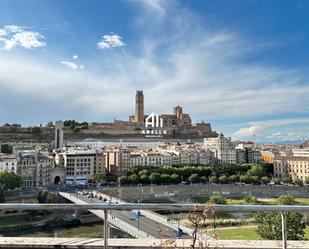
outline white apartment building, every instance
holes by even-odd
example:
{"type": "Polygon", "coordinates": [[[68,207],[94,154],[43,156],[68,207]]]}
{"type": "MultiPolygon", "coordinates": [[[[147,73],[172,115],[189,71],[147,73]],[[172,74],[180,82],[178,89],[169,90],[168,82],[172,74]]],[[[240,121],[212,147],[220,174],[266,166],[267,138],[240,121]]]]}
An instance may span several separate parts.
{"type": "Polygon", "coordinates": [[[307,149],[294,149],[292,150],[293,156],[304,157],[309,157],[309,148],[305,148],[307,149]]]}
{"type": "Polygon", "coordinates": [[[227,138],[222,134],[221,134],[217,136],[219,137],[209,138],[204,138],[204,148],[213,152],[215,157],[216,158],[222,162],[230,163],[235,164],[236,162],[236,152],[235,147],[232,142],[231,138],[227,138]]]}
{"type": "Polygon", "coordinates": [[[49,156],[42,155],[38,150],[22,150],[17,152],[17,173],[22,176],[22,187],[39,187],[49,185],[52,181],[51,176],[51,172],[54,166],[54,161],[53,157],[49,156]]]}
{"type": "Polygon", "coordinates": [[[0,155],[0,172],[5,171],[10,172],[17,173],[17,160],[15,156],[11,155],[0,155]]]}
{"type": "Polygon", "coordinates": [[[174,153],[166,152],[150,152],[134,153],[134,152],[130,154],[130,166],[155,166],[174,165],[178,165],[179,161],[179,156],[174,153]]]}

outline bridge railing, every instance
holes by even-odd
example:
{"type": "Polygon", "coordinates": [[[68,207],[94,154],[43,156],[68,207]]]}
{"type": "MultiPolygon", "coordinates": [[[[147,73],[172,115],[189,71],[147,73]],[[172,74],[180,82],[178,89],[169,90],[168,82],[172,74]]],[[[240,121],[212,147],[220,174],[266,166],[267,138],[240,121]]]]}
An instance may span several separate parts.
{"type": "MultiPolygon", "coordinates": [[[[65,204],[61,203],[53,204],[26,204],[6,203],[4,204],[0,204],[0,210],[72,210],[103,210],[104,214],[104,221],[108,221],[108,212],[112,210],[144,210],[161,211],[166,210],[179,211],[183,211],[192,212],[193,210],[196,212],[205,210],[205,204],[145,204],[141,203],[137,204],[122,203],[118,204],[65,204]]],[[[215,211],[234,212],[257,212],[262,211],[277,212],[281,212],[282,224],[282,248],[285,249],[287,248],[287,238],[286,217],[286,213],[292,211],[309,212],[309,205],[266,205],[213,205],[212,207],[215,211]]],[[[108,235],[107,231],[108,227],[108,223],[104,222],[103,230],[104,242],[104,248],[107,249],[108,247],[108,235]]]]}

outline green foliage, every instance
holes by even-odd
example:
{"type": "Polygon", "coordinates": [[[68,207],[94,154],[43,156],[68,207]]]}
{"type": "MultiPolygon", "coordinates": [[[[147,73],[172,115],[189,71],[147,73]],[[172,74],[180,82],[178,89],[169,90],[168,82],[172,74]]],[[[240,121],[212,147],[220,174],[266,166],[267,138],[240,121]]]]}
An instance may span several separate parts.
{"type": "Polygon", "coordinates": [[[139,177],[135,174],[133,174],[129,176],[128,179],[130,183],[135,184],[139,182],[139,177]]]}
{"type": "Polygon", "coordinates": [[[244,201],[249,204],[257,204],[258,201],[257,200],[256,196],[252,195],[253,194],[249,194],[245,196],[244,197],[244,201]]]}
{"type": "Polygon", "coordinates": [[[118,177],[118,183],[123,184],[128,184],[129,182],[129,180],[127,176],[122,176],[118,177]]]}
{"type": "Polygon", "coordinates": [[[214,204],[220,204],[224,205],[227,204],[227,199],[225,197],[218,195],[214,195],[210,197],[210,202],[214,204]]]}
{"type": "Polygon", "coordinates": [[[309,183],[309,177],[305,177],[305,184],[308,185],[309,183]]]}
{"type": "Polygon", "coordinates": [[[13,147],[11,145],[7,144],[2,144],[1,147],[1,153],[8,154],[12,154],[13,152],[13,147]]]}
{"type": "Polygon", "coordinates": [[[247,184],[251,183],[251,181],[250,176],[246,175],[242,175],[244,176],[240,176],[240,182],[243,183],[247,184]]]}
{"type": "Polygon", "coordinates": [[[43,189],[39,191],[37,197],[38,203],[56,203],[58,200],[58,196],[56,193],[52,193],[47,190],[47,189],[43,189]]]}
{"type": "Polygon", "coordinates": [[[210,176],[210,182],[213,183],[218,183],[218,178],[216,176],[212,176],[211,178],[210,176]]]}
{"type": "Polygon", "coordinates": [[[6,202],[5,201],[5,197],[4,186],[2,185],[0,185],[0,203],[6,202]]]}
{"type": "Polygon", "coordinates": [[[227,175],[223,175],[219,177],[219,181],[221,184],[225,184],[229,183],[229,177],[225,176],[227,175]]]}
{"type": "Polygon", "coordinates": [[[261,176],[260,182],[263,184],[267,184],[271,181],[270,180],[267,176],[263,176],[262,178],[261,176]]]}
{"type": "Polygon", "coordinates": [[[20,187],[22,182],[22,178],[21,176],[14,173],[15,172],[10,172],[4,171],[2,172],[0,172],[0,184],[3,185],[4,189],[14,189],[20,187]]]}
{"type": "Polygon", "coordinates": [[[102,174],[98,174],[94,175],[94,178],[95,182],[103,182],[105,180],[105,176],[102,174]]]}
{"type": "MultiPolygon", "coordinates": [[[[154,167],[146,166],[138,166],[130,167],[128,171],[127,176],[128,177],[133,174],[138,175],[138,183],[148,184],[152,182],[154,184],[176,184],[182,181],[187,181],[196,183],[198,182],[207,183],[209,178],[211,183],[233,183],[238,181],[242,178],[243,182],[247,183],[260,184],[262,177],[266,178],[266,171],[264,165],[254,164],[225,164],[221,165],[199,166],[179,166],[174,165],[154,167]],[[147,182],[146,176],[149,178],[147,182]],[[192,178],[192,174],[194,177],[192,178]]],[[[136,177],[133,177],[134,182],[136,181],[136,177]]],[[[128,183],[134,183],[129,181],[128,181],[128,183]]]]}
{"type": "Polygon", "coordinates": [[[274,178],[272,182],[276,185],[280,185],[281,183],[280,179],[275,178],[275,180],[274,178]]]}
{"type": "MultiPolygon", "coordinates": [[[[258,229],[257,230],[259,235],[263,238],[269,240],[281,240],[282,236],[281,229],[282,231],[281,217],[280,213],[276,212],[258,212],[255,217],[255,220],[258,225],[258,229]]],[[[294,212],[287,212],[286,214],[287,230],[287,234],[288,240],[303,240],[305,232],[304,231],[305,227],[306,227],[303,221],[303,216],[301,213],[293,211],[294,212]]],[[[295,198],[290,195],[281,195],[277,200],[277,204],[282,205],[292,205],[296,204],[295,198]]]]}
{"type": "Polygon", "coordinates": [[[188,178],[189,182],[194,183],[199,182],[200,178],[198,175],[199,174],[193,174],[188,178]]]}
{"type": "Polygon", "coordinates": [[[247,175],[252,176],[258,176],[256,177],[260,178],[266,175],[266,169],[261,165],[257,164],[253,164],[249,170],[248,169],[247,175]]]}
{"type": "Polygon", "coordinates": [[[83,129],[87,129],[88,127],[88,123],[86,122],[82,122],[80,123],[74,120],[65,120],[63,124],[64,124],[64,127],[70,127],[70,129],[74,129],[78,127],[83,129]]]}
{"type": "Polygon", "coordinates": [[[149,179],[151,183],[155,184],[159,184],[161,179],[160,176],[160,174],[156,173],[152,173],[149,175],[149,179]]]}
{"type": "MultiPolygon", "coordinates": [[[[276,212],[258,212],[255,217],[255,220],[258,225],[257,231],[260,236],[264,239],[269,240],[282,240],[282,230],[281,217],[280,213],[276,212]]],[[[306,226],[302,220],[303,216],[301,213],[293,211],[293,212],[286,212],[287,232],[287,236],[288,240],[302,240],[305,234],[304,230],[306,226]]]]}
{"type": "Polygon", "coordinates": [[[292,205],[296,204],[296,201],[294,197],[290,195],[280,195],[282,196],[278,197],[276,201],[278,205],[292,205]]]}
{"type": "Polygon", "coordinates": [[[239,181],[239,176],[235,175],[231,175],[230,177],[229,175],[229,181],[230,183],[234,183],[238,181],[239,181]]]}
{"type": "Polygon", "coordinates": [[[293,181],[294,183],[295,184],[299,186],[303,186],[303,181],[300,179],[298,178],[293,181]]]}
{"type": "Polygon", "coordinates": [[[282,179],[282,183],[284,184],[288,184],[292,183],[292,180],[288,177],[286,177],[282,179]]]}

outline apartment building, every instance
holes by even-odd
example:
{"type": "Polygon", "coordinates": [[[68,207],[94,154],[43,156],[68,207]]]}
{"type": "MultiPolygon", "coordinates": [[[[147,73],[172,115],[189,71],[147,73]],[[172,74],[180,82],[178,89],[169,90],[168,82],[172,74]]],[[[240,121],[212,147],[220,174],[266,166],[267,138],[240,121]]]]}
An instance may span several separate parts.
{"type": "Polygon", "coordinates": [[[110,148],[108,148],[104,150],[105,160],[105,166],[106,172],[108,172],[114,175],[125,175],[127,172],[130,166],[130,150],[122,148],[114,147],[110,148]]]}
{"type": "Polygon", "coordinates": [[[274,177],[279,178],[290,177],[288,178],[295,179],[299,179],[305,181],[306,177],[309,177],[309,157],[289,156],[283,156],[279,157],[275,157],[274,160],[274,177]]]}
{"type": "Polygon", "coordinates": [[[222,134],[221,134],[216,137],[204,138],[204,149],[209,150],[214,153],[215,158],[216,158],[221,162],[226,163],[230,163],[235,164],[236,162],[236,150],[231,140],[231,138],[227,138],[222,134]]]}
{"type": "Polygon", "coordinates": [[[21,175],[23,180],[22,185],[24,187],[39,187],[48,185],[52,183],[51,172],[54,166],[54,161],[53,157],[44,155],[39,152],[39,150],[21,150],[17,151],[17,173],[21,175]]]}
{"type": "Polygon", "coordinates": [[[17,173],[17,160],[15,156],[11,155],[0,155],[0,172],[5,171],[10,172],[17,173]]]}
{"type": "Polygon", "coordinates": [[[66,184],[70,185],[75,184],[85,184],[89,182],[93,181],[94,174],[96,173],[96,163],[97,153],[95,150],[91,150],[79,148],[67,148],[67,150],[63,152],[56,154],[55,158],[56,164],[65,168],[66,178],[66,184]]]}

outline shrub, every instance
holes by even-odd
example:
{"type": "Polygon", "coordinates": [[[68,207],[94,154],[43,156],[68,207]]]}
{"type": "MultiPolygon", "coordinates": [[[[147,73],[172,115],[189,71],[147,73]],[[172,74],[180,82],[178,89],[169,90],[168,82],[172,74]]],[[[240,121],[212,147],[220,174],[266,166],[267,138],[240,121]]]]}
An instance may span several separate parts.
{"type": "Polygon", "coordinates": [[[249,204],[257,204],[257,200],[256,196],[252,195],[253,194],[249,194],[244,197],[244,201],[249,204]]]}
{"type": "Polygon", "coordinates": [[[218,195],[214,195],[210,197],[210,202],[214,204],[223,204],[223,205],[227,204],[227,201],[225,197],[218,195]]]}

